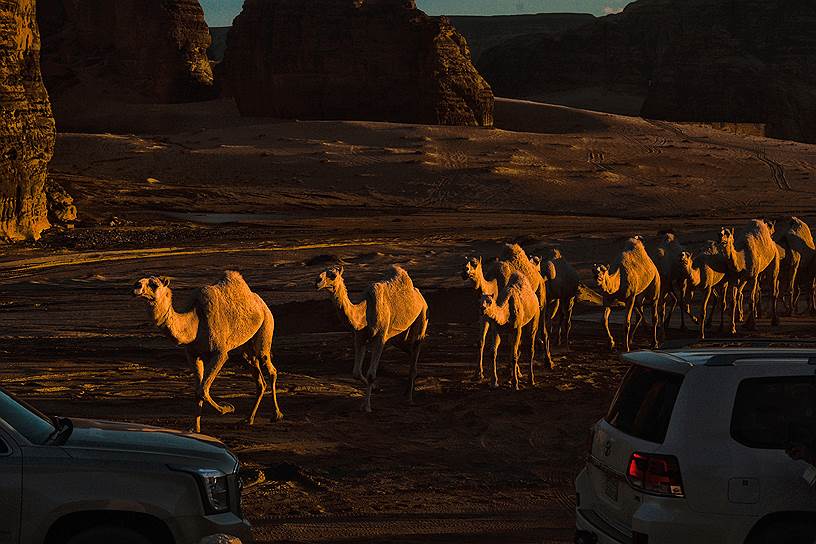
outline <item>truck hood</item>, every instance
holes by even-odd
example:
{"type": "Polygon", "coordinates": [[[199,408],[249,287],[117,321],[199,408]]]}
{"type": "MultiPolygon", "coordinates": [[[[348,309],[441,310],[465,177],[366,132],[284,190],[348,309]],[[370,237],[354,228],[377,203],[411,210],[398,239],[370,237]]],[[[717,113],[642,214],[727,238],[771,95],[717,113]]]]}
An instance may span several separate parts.
{"type": "Polygon", "coordinates": [[[94,451],[107,457],[126,456],[133,454],[142,456],[146,454],[176,458],[171,462],[182,462],[187,458],[192,465],[205,460],[211,464],[215,462],[218,468],[226,473],[233,472],[237,461],[222,442],[209,436],[138,424],[72,418],[73,430],[67,440],[62,446],[69,455],[75,456],[82,451],[94,451]]]}

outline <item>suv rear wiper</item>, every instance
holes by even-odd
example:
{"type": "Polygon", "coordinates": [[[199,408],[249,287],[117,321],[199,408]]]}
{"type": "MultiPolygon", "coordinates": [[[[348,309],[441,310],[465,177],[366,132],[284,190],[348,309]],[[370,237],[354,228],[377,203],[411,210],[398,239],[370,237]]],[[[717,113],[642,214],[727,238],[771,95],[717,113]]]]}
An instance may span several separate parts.
{"type": "Polygon", "coordinates": [[[73,431],[73,424],[69,418],[53,416],[51,416],[52,423],[54,424],[55,429],[48,438],[46,443],[53,445],[61,445],[65,443],[73,431]]]}

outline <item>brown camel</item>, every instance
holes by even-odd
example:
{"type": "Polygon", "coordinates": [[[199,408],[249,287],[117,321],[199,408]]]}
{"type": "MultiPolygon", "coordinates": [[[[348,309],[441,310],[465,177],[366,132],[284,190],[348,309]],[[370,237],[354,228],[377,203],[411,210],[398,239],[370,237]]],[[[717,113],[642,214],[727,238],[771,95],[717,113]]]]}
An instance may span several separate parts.
{"type": "Polygon", "coordinates": [[[637,304],[639,313],[642,303],[648,303],[652,305],[653,331],[653,345],[655,349],[659,346],[658,335],[661,290],[658,270],[646,251],[641,238],[629,238],[623,251],[612,265],[595,265],[593,269],[596,282],[602,293],[604,306],[603,323],[608,337],[610,349],[614,349],[615,342],[609,328],[609,318],[612,307],[618,301],[624,302],[626,307],[625,328],[625,350],[629,352],[634,332],[631,328],[631,317],[637,304]]]}
{"type": "Polygon", "coordinates": [[[720,326],[722,330],[726,298],[727,283],[725,278],[728,268],[726,258],[719,250],[715,242],[710,241],[709,245],[699,254],[694,258],[690,252],[682,252],[679,258],[680,270],[680,277],[682,282],[681,311],[685,311],[692,290],[698,290],[702,292],[702,299],[700,303],[699,320],[700,329],[699,334],[700,339],[705,339],[705,327],[711,324],[707,320],[708,307],[712,293],[717,292],[720,306],[720,326]]]}
{"type": "Polygon", "coordinates": [[[363,294],[364,301],[356,306],[349,301],[343,278],[343,267],[333,267],[326,270],[317,278],[316,288],[330,291],[336,304],[355,331],[355,375],[361,378],[368,388],[362,408],[367,412],[371,412],[371,401],[381,355],[387,343],[391,342],[408,353],[411,360],[407,393],[408,401],[412,403],[420,348],[426,337],[428,321],[427,315],[428,307],[421,293],[414,286],[407,272],[399,266],[395,266],[386,278],[369,286],[363,294]],[[362,362],[367,344],[371,346],[371,360],[366,377],[362,378],[362,362]],[[363,355],[357,354],[358,348],[363,355]],[[361,309],[365,315],[363,320],[361,309]]]}
{"type": "Polygon", "coordinates": [[[283,418],[276,397],[277,372],[271,360],[271,346],[274,329],[274,319],[268,307],[260,297],[252,291],[238,272],[227,271],[220,282],[196,290],[191,300],[177,311],[174,307],[170,280],[164,277],[141,278],[136,284],[134,294],[146,301],[149,313],[154,323],[180,346],[184,346],[188,361],[195,369],[196,400],[195,431],[200,433],[202,408],[205,401],[221,414],[231,413],[235,408],[228,404],[220,405],[210,396],[210,388],[227,360],[230,351],[240,349],[254,376],[256,383],[256,401],[246,421],[251,426],[266,389],[263,371],[269,376],[275,411],[275,421],[283,418]]]}

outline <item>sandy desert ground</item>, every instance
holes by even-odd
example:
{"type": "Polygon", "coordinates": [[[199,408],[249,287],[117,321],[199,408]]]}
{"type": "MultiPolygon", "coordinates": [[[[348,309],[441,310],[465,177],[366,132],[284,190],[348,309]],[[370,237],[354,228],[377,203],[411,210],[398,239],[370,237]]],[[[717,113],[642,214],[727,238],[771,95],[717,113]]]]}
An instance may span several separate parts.
{"type": "MultiPolygon", "coordinates": [[[[740,226],[752,217],[797,215],[813,224],[816,214],[816,146],[728,134],[707,128],[650,121],[525,102],[499,100],[496,130],[351,122],[285,122],[239,118],[229,102],[134,108],[110,113],[120,130],[118,134],[60,134],[51,173],[76,197],[81,222],[73,230],[54,230],[39,242],[6,248],[0,262],[0,384],[49,412],[187,428],[192,413],[191,378],[182,353],[149,324],[145,310],[131,294],[131,284],[146,274],[172,275],[177,295],[218,278],[224,269],[237,268],[270,305],[278,321],[273,352],[280,372],[279,397],[286,419],[270,424],[271,402],[262,404],[260,423],[250,430],[236,426],[251,402],[254,385],[236,360],[215,384],[215,396],[236,404],[239,415],[205,415],[204,432],[223,438],[259,483],[246,487],[244,502],[259,541],[324,542],[571,542],[574,475],[581,465],[590,424],[602,416],[626,367],[606,349],[597,308],[579,307],[572,349],[556,348],[556,369],[541,372],[538,387],[492,389],[471,379],[477,354],[476,297],[459,276],[466,254],[496,255],[504,241],[519,241],[532,253],[557,245],[588,282],[591,263],[611,261],[627,237],[673,227],[690,247],[715,236],[722,224],[740,226]],[[386,352],[373,415],[359,412],[362,387],[351,378],[352,344],[325,295],[315,291],[314,280],[324,265],[342,261],[352,296],[396,262],[406,267],[430,303],[430,338],[422,354],[415,406],[408,406],[401,397],[408,365],[402,352],[386,352]]],[[[796,317],[775,330],[761,320],[759,335],[811,336],[814,320],[796,317]]],[[[672,329],[667,338],[678,343],[692,337],[672,329]]]]}

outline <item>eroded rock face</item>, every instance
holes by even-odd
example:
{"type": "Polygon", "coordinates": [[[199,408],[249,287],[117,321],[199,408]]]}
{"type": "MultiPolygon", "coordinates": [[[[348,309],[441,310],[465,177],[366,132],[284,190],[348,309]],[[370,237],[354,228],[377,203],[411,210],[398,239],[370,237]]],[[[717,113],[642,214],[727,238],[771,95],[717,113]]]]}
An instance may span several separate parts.
{"type": "Polygon", "coordinates": [[[466,41],[445,18],[431,18],[416,8],[413,0],[247,0],[229,33],[224,68],[227,89],[244,115],[310,119],[355,119],[436,124],[492,126],[494,97],[489,86],[473,66],[466,41]]]}
{"type": "Polygon", "coordinates": [[[39,0],[38,14],[43,35],[43,74],[60,123],[62,109],[75,106],[77,96],[90,96],[112,101],[163,103],[188,102],[212,97],[213,75],[206,51],[210,44],[210,37],[199,0],[39,0]]]}
{"type": "Polygon", "coordinates": [[[0,0],[0,237],[13,240],[39,237],[41,232],[49,227],[44,190],[47,165],[52,156],[55,137],[54,123],[48,97],[41,78],[39,59],[40,40],[36,19],[35,0],[0,0]]]}
{"type": "Polygon", "coordinates": [[[489,50],[481,56],[479,67],[499,94],[520,97],[536,97],[556,93],[577,95],[590,89],[641,96],[641,115],[659,119],[721,123],[760,123],[766,125],[765,134],[775,137],[816,143],[816,51],[816,13],[810,0],[640,0],[629,5],[622,13],[605,17],[557,36],[537,35],[523,36],[489,50]]]}

